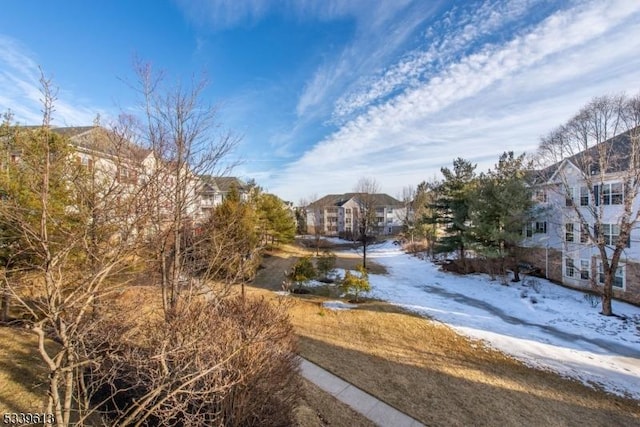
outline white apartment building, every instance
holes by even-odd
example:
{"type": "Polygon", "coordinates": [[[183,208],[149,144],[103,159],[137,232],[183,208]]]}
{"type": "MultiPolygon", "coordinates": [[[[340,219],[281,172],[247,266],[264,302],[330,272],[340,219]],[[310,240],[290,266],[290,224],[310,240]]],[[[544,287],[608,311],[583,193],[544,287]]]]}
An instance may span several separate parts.
{"type": "MultiPolygon", "coordinates": [[[[131,191],[143,184],[147,184],[145,194],[139,196],[145,198],[144,202],[155,207],[155,221],[161,223],[163,216],[170,214],[173,209],[172,204],[175,199],[176,171],[172,163],[159,158],[151,150],[143,148],[131,142],[124,136],[118,135],[103,128],[94,126],[85,126],[81,127],[52,127],[51,131],[68,139],[73,149],[73,155],[78,164],[95,173],[95,177],[105,176],[115,178],[117,183],[131,188],[131,191]]],[[[213,208],[221,203],[234,186],[243,200],[247,198],[246,184],[234,177],[215,177],[207,175],[197,176],[185,166],[179,174],[186,181],[185,194],[181,196],[184,201],[184,213],[195,222],[202,221],[209,215],[213,208]]],[[[11,153],[10,161],[17,162],[20,158],[21,153],[11,153]]],[[[25,127],[25,129],[35,129],[39,127],[25,127]]]]}
{"type": "Polygon", "coordinates": [[[365,197],[371,201],[374,219],[374,233],[380,235],[391,235],[399,233],[402,229],[406,209],[402,202],[386,194],[379,194],[363,195],[356,193],[347,193],[343,194],[334,194],[325,196],[305,207],[307,227],[307,232],[311,234],[318,233],[329,236],[340,236],[348,238],[358,237],[359,231],[359,226],[365,207],[363,201],[365,197]]]}
{"type": "MultiPolygon", "coordinates": [[[[621,157],[605,171],[598,170],[592,161],[587,169],[583,158],[590,153],[583,152],[568,158],[541,171],[536,184],[535,198],[538,203],[536,220],[526,227],[524,243],[526,261],[541,269],[548,278],[573,288],[590,289],[603,283],[602,265],[600,253],[593,239],[603,236],[609,257],[618,238],[625,203],[632,203],[632,216],[637,214],[640,208],[640,196],[635,194],[640,188],[624,187],[629,178],[630,159],[624,160],[625,153],[629,153],[630,137],[627,132],[604,143],[612,144],[612,150],[621,157]]],[[[615,297],[640,304],[640,223],[635,223],[632,228],[620,260],[613,285],[615,297]]]]}

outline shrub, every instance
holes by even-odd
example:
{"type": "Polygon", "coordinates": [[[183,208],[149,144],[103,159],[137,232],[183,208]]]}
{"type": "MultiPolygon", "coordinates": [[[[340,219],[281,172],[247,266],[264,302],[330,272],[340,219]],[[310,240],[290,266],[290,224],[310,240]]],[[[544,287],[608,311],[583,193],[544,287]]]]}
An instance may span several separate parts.
{"type": "Polygon", "coordinates": [[[138,331],[125,342],[112,343],[119,350],[109,352],[99,365],[91,371],[87,383],[98,382],[104,384],[102,397],[117,396],[101,409],[108,410],[110,424],[115,425],[184,425],[197,426],[220,425],[230,426],[253,425],[287,426],[293,424],[293,411],[297,403],[299,387],[298,362],[295,353],[295,337],[284,306],[275,306],[263,300],[246,300],[235,298],[213,302],[192,302],[178,308],[168,320],[158,318],[144,323],[138,331]]]}
{"type": "Polygon", "coordinates": [[[348,269],[345,273],[345,276],[341,284],[342,289],[347,293],[353,293],[355,302],[358,302],[360,294],[364,292],[369,292],[371,289],[366,270],[361,264],[357,269],[358,275],[353,274],[348,269]]]}
{"type": "Polygon", "coordinates": [[[316,267],[318,273],[321,279],[327,279],[328,275],[335,269],[336,261],[336,256],[332,251],[326,250],[322,252],[321,256],[317,258],[316,267]]]}
{"type": "Polygon", "coordinates": [[[310,257],[306,256],[299,259],[290,272],[286,274],[286,277],[297,284],[299,289],[303,284],[317,276],[316,270],[310,257]]]}

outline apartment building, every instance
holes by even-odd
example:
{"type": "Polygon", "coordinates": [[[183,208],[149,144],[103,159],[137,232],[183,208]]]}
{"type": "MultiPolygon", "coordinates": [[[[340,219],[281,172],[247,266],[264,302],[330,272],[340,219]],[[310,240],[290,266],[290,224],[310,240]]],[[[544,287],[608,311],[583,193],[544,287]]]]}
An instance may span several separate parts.
{"type": "Polygon", "coordinates": [[[386,194],[370,194],[347,193],[327,195],[305,207],[307,232],[311,234],[318,233],[329,236],[339,236],[349,238],[357,237],[362,218],[368,208],[372,211],[369,217],[373,219],[374,227],[374,234],[383,235],[391,235],[399,233],[402,229],[406,209],[402,202],[386,194]]]}
{"type": "MultiPolygon", "coordinates": [[[[67,139],[72,148],[72,155],[77,163],[98,178],[102,176],[114,177],[119,186],[128,187],[132,191],[141,186],[145,185],[145,193],[140,195],[147,207],[152,206],[155,221],[159,222],[174,211],[176,182],[177,176],[184,181],[184,190],[181,196],[184,214],[195,222],[202,221],[209,215],[213,208],[221,203],[234,187],[243,200],[247,198],[247,185],[235,177],[216,177],[208,175],[196,175],[185,165],[177,175],[175,163],[160,158],[151,150],[143,148],[131,142],[128,137],[96,126],[83,126],[81,127],[53,127],[50,131],[67,139]]],[[[22,153],[11,151],[8,161],[19,162],[22,153]]],[[[39,127],[22,127],[22,129],[36,129],[39,127]]]]}
{"type": "Polygon", "coordinates": [[[604,142],[605,147],[594,147],[567,158],[540,171],[534,183],[537,207],[535,220],[524,229],[524,260],[536,266],[550,279],[570,287],[587,290],[602,285],[604,279],[601,254],[596,243],[597,239],[603,239],[609,260],[619,239],[626,204],[630,207],[632,225],[629,238],[621,243],[623,249],[613,285],[614,297],[640,304],[640,224],[637,218],[640,207],[640,184],[636,149],[638,145],[637,134],[628,132],[604,142]],[[606,163],[599,159],[605,154],[610,157],[606,163]]]}

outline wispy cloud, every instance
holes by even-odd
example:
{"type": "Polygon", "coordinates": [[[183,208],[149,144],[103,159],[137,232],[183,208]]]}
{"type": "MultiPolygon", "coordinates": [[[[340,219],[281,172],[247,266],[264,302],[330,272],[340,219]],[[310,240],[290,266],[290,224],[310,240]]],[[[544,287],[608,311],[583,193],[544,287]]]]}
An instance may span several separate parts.
{"type": "Polygon", "coordinates": [[[174,0],[189,20],[201,26],[215,31],[227,29],[239,25],[245,26],[254,24],[270,14],[276,14],[287,15],[294,19],[300,20],[327,21],[349,17],[358,19],[365,16],[371,26],[379,26],[384,24],[391,10],[402,8],[413,0],[399,0],[391,2],[373,2],[366,0],[245,0],[174,0]]]}
{"type": "Polygon", "coordinates": [[[379,70],[406,44],[408,38],[413,35],[420,24],[429,19],[433,11],[438,8],[438,2],[431,2],[426,5],[422,2],[407,2],[377,2],[372,5],[353,2],[357,6],[352,13],[356,22],[357,30],[353,40],[349,41],[334,57],[327,58],[319,67],[306,85],[301,95],[296,109],[298,116],[303,116],[315,110],[315,114],[331,114],[332,105],[343,92],[351,92],[362,76],[366,76],[379,70]]]}
{"type": "MultiPolygon", "coordinates": [[[[11,110],[15,120],[23,124],[39,124],[42,120],[42,97],[40,79],[42,74],[34,54],[16,40],[0,35],[0,112],[11,110]]],[[[72,101],[72,94],[58,89],[53,118],[55,125],[84,125],[92,123],[98,112],[105,116],[105,111],[99,109],[81,106],[72,101]]],[[[44,69],[45,77],[49,77],[44,69]]],[[[55,89],[55,81],[53,83],[55,89]]]]}
{"type": "Polygon", "coordinates": [[[484,169],[494,162],[498,154],[506,150],[522,151],[535,149],[539,136],[575,112],[591,97],[611,91],[627,90],[636,91],[640,75],[640,4],[623,0],[578,2],[544,17],[532,26],[512,29],[505,41],[484,36],[527,13],[533,13],[534,2],[492,2],[485,5],[503,4],[504,8],[486,7],[480,18],[459,14],[461,24],[449,28],[449,36],[442,39],[443,53],[432,51],[433,44],[423,52],[415,51],[389,67],[387,71],[339,103],[345,114],[361,111],[338,130],[320,142],[274,180],[273,187],[283,194],[301,193],[289,185],[301,176],[315,176],[313,187],[303,191],[312,192],[348,191],[361,175],[376,175],[392,195],[404,185],[413,184],[431,176],[442,166],[450,164],[454,157],[462,156],[479,162],[484,169]]]}
{"type": "Polygon", "coordinates": [[[337,100],[333,119],[339,119],[365,107],[392,94],[398,90],[419,85],[425,75],[436,70],[457,57],[474,44],[520,19],[538,2],[526,2],[492,1],[481,5],[477,8],[455,9],[446,13],[443,18],[432,25],[424,32],[424,39],[428,44],[427,49],[415,48],[404,54],[400,60],[383,71],[380,76],[369,76],[362,79],[353,91],[348,92],[337,100]]]}

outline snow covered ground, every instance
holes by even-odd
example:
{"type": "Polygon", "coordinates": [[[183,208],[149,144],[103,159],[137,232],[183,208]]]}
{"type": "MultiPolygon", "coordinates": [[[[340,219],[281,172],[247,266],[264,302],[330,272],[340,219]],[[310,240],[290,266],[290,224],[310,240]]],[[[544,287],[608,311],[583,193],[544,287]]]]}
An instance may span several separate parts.
{"type": "Polygon", "coordinates": [[[461,276],[440,271],[436,265],[403,253],[400,247],[387,242],[368,248],[368,257],[385,266],[388,271],[387,275],[369,275],[372,288],[371,297],[378,298],[428,316],[447,324],[464,335],[483,340],[489,345],[538,368],[550,369],[562,375],[578,379],[587,384],[596,384],[611,392],[640,400],[640,308],[614,300],[613,311],[621,317],[603,317],[584,297],[583,293],[558,286],[543,279],[535,279],[536,285],[528,281],[504,286],[485,275],[461,276]]]}

